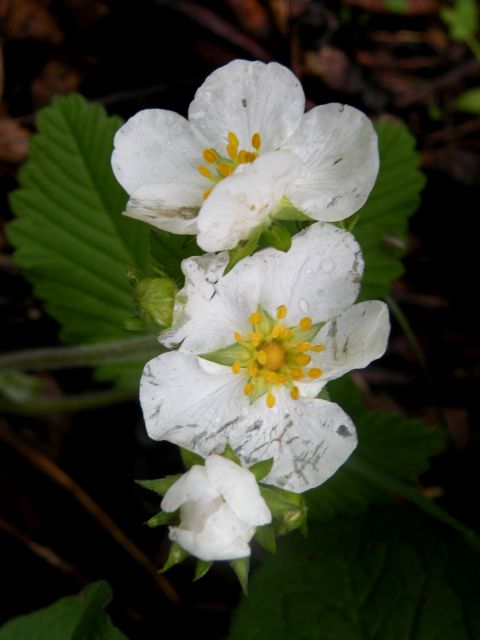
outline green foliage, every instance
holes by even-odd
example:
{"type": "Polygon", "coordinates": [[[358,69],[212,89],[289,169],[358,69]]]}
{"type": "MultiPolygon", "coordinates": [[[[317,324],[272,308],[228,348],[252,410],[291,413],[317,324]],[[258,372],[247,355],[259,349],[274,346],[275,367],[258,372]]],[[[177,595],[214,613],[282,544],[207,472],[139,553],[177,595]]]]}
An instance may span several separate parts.
{"type": "Polygon", "coordinates": [[[248,578],[250,562],[250,557],[246,557],[237,559],[229,561],[230,566],[232,567],[239,581],[245,596],[248,592],[248,578]]]}
{"type": "MultiPolygon", "coordinates": [[[[151,234],[150,249],[152,258],[161,269],[179,285],[183,285],[183,274],[181,270],[181,261],[191,256],[200,255],[204,253],[198,246],[195,240],[195,236],[187,235],[178,235],[157,229],[152,229],[151,234]]],[[[140,225],[146,228],[146,225],[140,225]]]]}
{"type": "Polygon", "coordinates": [[[370,299],[384,296],[390,289],[391,283],[403,273],[401,258],[406,248],[407,219],[417,210],[419,203],[419,194],[425,183],[425,178],[419,169],[420,157],[415,148],[415,141],[406,126],[398,122],[386,120],[375,125],[378,136],[380,159],[380,171],[375,186],[366,203],[360,210],[358,220],[353,232],[364,253],[365,271],[362,283],[361,299],[370,299]]]}
{"type": "MultiPolygon", "coordinates": [[[[20,188],[11,195],[11,207],[18,217],[7,227],[8,238],[16,249],[14,258],[34,287],[35,294],[45,301],[46,310],[61,324],[61,337],[65,342],[82,343],[106,341],[125,337],[129,334],[123,327],[124,320],[132,313],[132,292],[125,275],[127,267],[144,268],[148,259],[149,231],[147,227],[120,215],[125,207],[126,195],[114,178],[110,165],[113,136],[122,121],[116,117],[109,117],[100,105],[88,104],[79,94],[56,99],[38,114],[38,134],[32,138],[29,159],[19,174],[20,188]]],[[[112,365],[105,374],[127,385],[133,367],[112,365]]],[[[137,383],[142,363],[138,363],[135,374],[137,383]]]]}
{"type": "Polygon", "coordinates": [[[249,471],[253,474],[258,482],[264,479],[270,472],[274,463],[274,459],[270,457],[270,459],[259,461],[251,466],[249,467],[249,471]]]}
{"type": "Polygon", "coordinates": [[[161,479],[151,480],[136,480],[137,485],[138,484],[143,488],[154,492],[163,497],[170,488],[181,476],[181,474],[176,474],[178,475],[167,476],[161,479]]]}
{"type": "Polygon", "coordinates": [[[468,41],[472,39],[479,26],[479,19],[478,8],[476,0],[454,0],[452,7],[441,7],[440,14],[443,20],[448,27],[450,36],[453,40],[460,41],[468,41]]]}
{"type": "Polygon", "coordinates": [[[110,603],[112,596],[111,587],[104,581],[99,581],[88,586],[77,596],[69,596],[62,599],[48,607],[27,615],[22,616],[7,623],[0,629],[0,640],[87,640],[126,640],[126,636],[113,626],[111,621],[103,609],[110,603]]]}
{"type": "Polygon", "coordinates": [[[196,465],[204,466],[204,458],[198,454],[183,448],[180,448],[180,452],[183,463],[188,470],[193,466],[196,465]]]}
{"type": "Polygon", "coordinates": [[[188,552],[175,542],[172,542],[170,548],[169,555],[164,565],[160,571],[161,574],[165,572],[172,567],[180,563],[188,557],[188,552]]]}
{"type": "Polygon", "coordinates": [[[439,453],[444,446],[445,436],[439,429],[427,427],[419,420],[408,420],[400,415],[392,414],[384,414],[367,410],[363,405],[360,394],[348,379],[345,377],[328,385],[332,401],[337,402],[352,418],[357,428],[359,443],[356,449],[347,461],[327,482],[305,494],[309,511],[309,520],[328,521],[340,515],[361,513],[368,509],[370,504],[386,502],[391,499],[392,491],[401,493],[403,488],[411,489],[416,487],[416,478],[428,468],[429,458],[439,453]]]}
{"type": "Polygon", "coordinates": [[[475,87],[461,94],[457,99],[454,104],[454,106],[457,111],[461,111],[469,113],[476,115],[480,115],[480,87],[475,87]]]}
{"type": "Polygon", "coordinates": [[[480,598],[478,588],[480,560],[463,545],[456,535],[432,524],[421,515],[404,510],[390,508],[361,518],[340,520],[312,528],[306,542],[297,535],[283,541],[276,556],[269,557],[252,578],[249,597],[244,599],[234,618],[229,640],[477,640],[480,636],[480,598]]]}

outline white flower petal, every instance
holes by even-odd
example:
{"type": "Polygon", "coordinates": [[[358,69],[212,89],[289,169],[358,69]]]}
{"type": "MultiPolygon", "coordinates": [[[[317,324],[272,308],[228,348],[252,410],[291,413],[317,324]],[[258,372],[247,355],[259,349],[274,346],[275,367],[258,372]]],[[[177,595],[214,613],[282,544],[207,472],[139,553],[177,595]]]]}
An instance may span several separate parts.
{"type": "Polygon", "coordinates": [[[206,459],[205,466],[209,482],[223,497],[238,518],[256,527],[271,522],[271,514],[264,500],[260,494],[259,487],[253,474],[230,460],[218,455],[211,455],[206,459]]]}
{"type": "Polygon", "coordinates": [[[229,367],[222,367],[223,373],[213,375],[204,371],[200,365],[196,356],[177,351],[160,355],[146,364],[140,383],[140,395],[147,431],[150,437],[158,440],[163,439],[206,456],[216,451],[223,450],[231,432],[235,430],[242,411],[248,409],[248,398],[243,394],[244,376],[233,374],[229,367]]]}
{"type": "Polygon", "coordinates": [[[301,165],[300,159],[290,152],[279,151],[264,154],[252,163],[240,165],[232,175],[219,182],[201,208],[198,219],[198,245],[206,251],[216,251],[235,248],[240,241],[248,237],[253,229],[259,226],[271,212],[300,173],[301,165]]]}
{"type": "Polygon", "coordinates": [[[129,200],[124,215],[147,223],[155,227],[172,233],[194,235],[198,232],[197,223],[198,207],[182,207],[172,208],[171,203],[174,199],[169,197],[168,188],[161,185],[147,185],[138,190],[129,200]]]}
{"type": "Polygon", "coordinates": [[[165,494],[161,502],[161,508],[165,511],[170,512],[174,512],[186,502],[194,500],[212,500],[218,497],[219,493],[210,483],[204,467],[199,465],[194,465],[173,484],[165,494]]]}
{"type": "Polygon", "coordinates": [[[337,318],[326,323],[317,336],[315,341],[326,346],[326,350],[318,354],[314,354],[311,365],[320,367],[324,372],[322,378],[326,381],[337,378],[351,370],[365,367],[372,361],[382,356],[386,350],[390,329],[390,324],[387,304],[380,301],[368,301],[354,305],[337,318]]]}
{"type": "Polygon", "coordinates": [[[228,132],[234,132],[240,141],[240,148],[251,149],[251,136],[258,131],[262,137],[262,152],[277,149],[299,126],[304,110],[305,99],[301,85],[291,71],[277,63],[248,62],[243,60],[236,60],[214,71],[197,91],[189,109],[189,120],[203,136],[206,142],[224,155],[228,132]]]}
{"type": "Polygon", "coordinates": [[[199,174],[197,168],[202,162],[202,153],[203,147],[187,120],[178,114],[165,110],[150,109],[141,111],[127,121],[115,135],[112,159],[112,167],[116,178],[130,195],[137,194],[136,199],[141,199],[140,188],[154,184],[156,196],[152,199],[162,203],[162,210],[181,208],[199,207],[203,201],[202,193],[210,184],[209,180],[199,174]]]}
{"type": "Polygon", "coordinates": [[[287,195],[296,206],[314,219],[325,221],[334,221],[344,219],[359,209],[365,202],[375,182],[379,165],[379,160],[376,134],[369,119],[360,111],[350,106],[333,103],[314,108],[305,115],[299,128],[285,146],[295,152],[303,161],[303,171],[287,195]]]}
{"type": "Polygon", "coordinates": [[[200,498],[183,503],[180,510],[181,527],[199,533],[204,529],[206,521],[224,502],[222,495],[215,498],[200,498]]]}
{"type": "Polygon", "coordinates": [[[229,560],[250,555],[250,548],[248,544],[255,532],[255,528],[239,520],[227,504],[224,504],[206,519],[204,530],[199,533],[177,527],[171,527],[169,537],[193,555],[205,561],[216,560],[229,560]]]}
{"type": "Polygon", "coordinates": [[[285,390],[274,393],[277,397],[276,405],[272,409],[266,408],[264,398],[260,398],[251,408],[250,412],[237,427],[230,437],[230,444],[245,465],[268,458],[273,457],[275,462],[270,474],[263,481],[295,492],[301,492],[319,485],[325,481],[345,462],[357,445],[357,440],[355,428],[351,420],[337,404],[318,399],[306,399],[300,398],[296,401],[291,400],[285,390]]]}

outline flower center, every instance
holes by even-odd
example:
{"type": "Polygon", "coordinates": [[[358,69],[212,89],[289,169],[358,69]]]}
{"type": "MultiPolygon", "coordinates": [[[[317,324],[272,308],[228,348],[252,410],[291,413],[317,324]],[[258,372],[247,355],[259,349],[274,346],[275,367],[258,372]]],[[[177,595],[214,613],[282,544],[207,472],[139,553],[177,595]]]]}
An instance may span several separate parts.
{"type": "MultiPolygon", "coordinates": [[[[211,165],[211,167],[200,165],[197,168],[200,174],[215,183],[232,174],[240,164],[252,163],[259,156],[261,145],[261,136],[257,131],[252,135],[251,144],[253,151],[249,151],[244,149],[239,150],[239,140],[235,133],[229,131],[228,136],[228,143],[226,146],[226,155],[222,156],[212,148],[207,148],[203,150],[202,156],[206,163],[211,165]]],[[[204,191],[203,198],[205,199],[211,194],[213,187],[204,191]]]]}
{"type": "Polygon", "coordinates": [[[266,404],[271,409],[276,403],[274,392],[277,388],[284,385],[290,388],[290,395],[295,401],[299,396],[299,388],[294,384],[298,381],[317,379],[323,374],[322,369],[315,367],[307,368],[312,359],[308,352],[318,353],[324,350],[326,346],[310,342],[320,330],[320,324],[313,324],[312,319],[308,317],[302,318],[297,326],[286,326],[282,321],[287,315],[287,309],[284,304],[277,308],[275,321],[262,307],[250,315],[249,320],[253,330],[245,337],[236,331],[234,335],[237,345],[232,348],[226,347],[225,352],[230,354],[235,353],[236,359],[230,360],[233,373],[238,374],[242,373],[248,378],[243,391],[250,399],[251,403],[261,396],[266,394],[266,404]]]}

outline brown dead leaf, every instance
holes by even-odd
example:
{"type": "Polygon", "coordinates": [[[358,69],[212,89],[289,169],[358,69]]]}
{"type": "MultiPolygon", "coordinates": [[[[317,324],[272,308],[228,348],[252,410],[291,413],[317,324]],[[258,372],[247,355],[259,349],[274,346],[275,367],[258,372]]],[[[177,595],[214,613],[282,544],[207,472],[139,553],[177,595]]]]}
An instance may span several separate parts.
{"type": "Polygon", "coordinates": [[[0,162],[17,165],[23,162],[26,158],[28,154],[28,142],[31,134],[29,130],[22,126],[10,117],[0,117],[0,162]]]}
{"type": "Polygon", "coordinates": [[[258,0],[224,0],[227,5],[233,10],[242,28],[248,32],[260,38],[264,38],[268,36],[271,30],[271,20],[267,10],[258,0]]]}
{"type": "Polygon", "coordinates": [[[304,61],[304,71],[313,75],[320,77],[326,85],[337,91],[352,93],[359,91],[362,85],[360,74],[342,50],[328,45],[324,45],[317,51],[306,51],[304,61]]]}
{"type": "MultiPolygon", "coordinates": [[[[431,15],[438,14],[441,5],[440,0],[406,0],[406,6],[405,11],[401,12],[406,15],[419,16],[431,15]]],[[[384,0],[344,0],[345,4],[359,7],[368,11],[378,13],[389,13],[388,4],[389,3],[384,0]]]]}
{"type": "Polygon", "coordinates": [[[63,0],[63,3],[71,15],[75,23],[76,28],[80,31],[84,31],[109,14],[110,10],[106,3],[100,0],[63,0]]]}
{"type": "Polygon", "coordinates": [[[50,0],[0,0],[0,22],[3,34],[6,39],[22,39],[31,38],[54,44],[57,44],[63,41],[63,35],[55,18],[50,12],[50,0]]]}
{"type": "Polygon", "coordinates": [[[32,99],[35,107],[38,108],[44,106],[49,103],[54,95],[66,95],[75,91],[79,88],[81,80],[79,72],[74,69],[64,62],[57,60],[50,60],[43,68],[37,77],[32,81],[31,88],[32,99]]]}

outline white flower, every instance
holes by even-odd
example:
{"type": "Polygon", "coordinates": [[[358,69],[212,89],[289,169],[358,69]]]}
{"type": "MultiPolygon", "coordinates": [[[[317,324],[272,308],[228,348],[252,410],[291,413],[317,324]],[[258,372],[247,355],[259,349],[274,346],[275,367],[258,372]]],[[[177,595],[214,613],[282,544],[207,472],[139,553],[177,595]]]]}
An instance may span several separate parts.
{"type": "Polygon", "coordinates": [[[218,455],[211,455],[205,461],[205,466],[195,465],[172,485],[163,498],[161,506],[164,511],[173,512],[180,508],[180,524],[176,527],[170,527],[170,538],[191,554],[205,561],[218,560],[230,560],[251,555],[249,543],[257,527],[271,522],[271,514],[259,491],[257,483],[253,474],[230,460],[218,455]]]}
{"type": "Polygon", "coordinates": [[[379,164],[376,135],[368,118],[354,107],[334,103],[316,107],[304,115],[305,99],[301,85],[291,71],[277,63],[251,62],[236,60],[214,71],[197,91],[188,113],[188,120],[172,111],[153,109],[138,112],[116,134],[112,164],[115,175],[130,196],[126,214],[173,233],[198,234],[197,242],[204,251],[231,249],[271,216],[284,197],[313,220],[336,221],[348,217],[363,205],[376,179],[379,164]]]}
{"type": "Polygon", "coordinates": [[[375,300],[353,305],[358,293],[363,264],[360,248],[351,234],[326,223],[316,223],[293,238],[291,249],[285,253],[271,248],[265,249],[243,260],[226,275],[222,274],[228,259],[226,253],[190,258],[181,263],[187,282],[178,299],[175,328],[160,334],[160,339],[168,348],[181,343],[179,350],[160,355],[146,365],[141,381],[140,396],[149,435],[155,439],[164,439],[204,455],[222,451],[228,442],[245,465],[274,457],[274,467],[264,481],[299,493],[322,483],[346,460],[356,446],[356,432],[351,420],[337,404],[316,398],[325,383],[353,369],[363,367],[384,353],[389,333],[388,311],[384,303],[375,300]]]}

